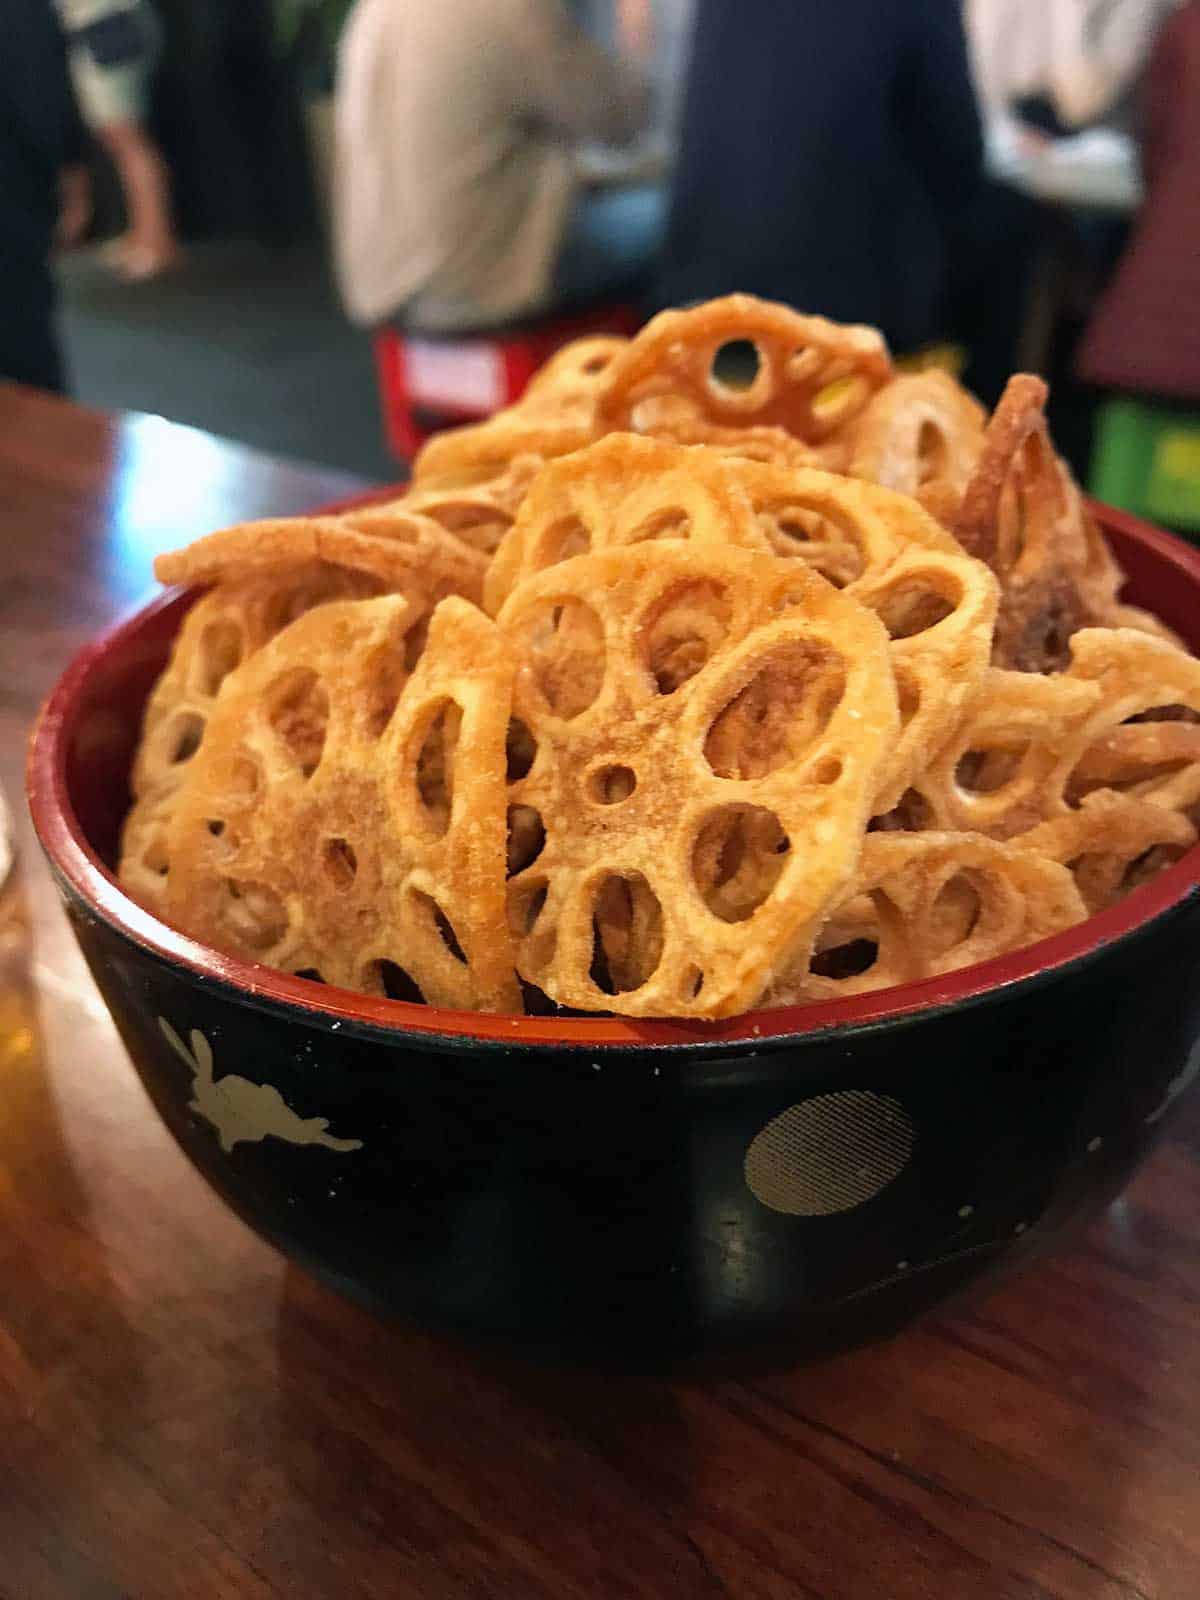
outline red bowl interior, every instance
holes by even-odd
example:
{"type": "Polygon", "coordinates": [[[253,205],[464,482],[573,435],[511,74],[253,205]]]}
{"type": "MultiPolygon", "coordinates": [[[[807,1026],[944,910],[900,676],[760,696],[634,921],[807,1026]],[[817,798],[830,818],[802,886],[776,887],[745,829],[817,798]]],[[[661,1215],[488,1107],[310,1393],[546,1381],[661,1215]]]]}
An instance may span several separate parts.
{"type": "MultiPolygon", "coordinates": [[[[279,1001],[325,1017],[411,1031],[501,1041],[582,1046],[678,1045],[763,1038],[899,1017],[981,994],[1066,964],[1139,927],[1179,901],[1200,884],[1200,846],[1116,906],[1053,938],[946,976],[823,1004],[758,1011],[719,1022],[504,1016],[461,1012],[366,997],[223,956],[155,918],[125,895],[112,876],[120,825],[129,802],[128,776],[146,696],[166,659],[172,639],[198,591],[173,590],[87,646],[71,663],[44,707],[30,743],[28,797],[38,835],[58,873],[92,910],[142,945],[203,977],[220,979],[249,994],[279,1001]]],[[[1095,507],[1129,576],[1127,598],[1155,612],[1196,648],[1200,648],[1200,551],[1122,512],[1095,507]]]]}

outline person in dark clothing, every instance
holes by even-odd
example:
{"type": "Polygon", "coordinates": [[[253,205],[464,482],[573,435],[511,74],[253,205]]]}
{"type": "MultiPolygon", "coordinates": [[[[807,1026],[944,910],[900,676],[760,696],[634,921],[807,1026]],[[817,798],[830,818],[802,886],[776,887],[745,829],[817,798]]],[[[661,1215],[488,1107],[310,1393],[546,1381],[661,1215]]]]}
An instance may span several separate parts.
{"type": "Polygon", "coordinates": [[[983,153],[981,126],[968,66],[959,0],[837,0],[698,0],[667,241],[659,285],[662,304],[680,304],[741,289],[841,320],[876,324],[898,350],[913,349],[937,335],[946,219],[970,201],[980,177],[983,153]]]}
{"type": "Polygon", "coordinates": [[[4,41],[0,54],[0,377],[57,391],[63,388],[62,360],[54,328],[54,286],[48,258],[56,238],[70,244],[86,222],[82,157],[85,138],[68,78],[64,42],[50,0],[5,0],[4,41]]]}

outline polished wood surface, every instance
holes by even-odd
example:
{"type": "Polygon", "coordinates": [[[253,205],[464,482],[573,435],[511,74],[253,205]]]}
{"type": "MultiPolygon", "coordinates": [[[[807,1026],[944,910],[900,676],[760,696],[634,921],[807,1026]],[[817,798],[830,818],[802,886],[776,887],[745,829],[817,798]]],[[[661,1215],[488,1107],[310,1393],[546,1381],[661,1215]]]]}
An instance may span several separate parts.
{"type": "MultiPolygon", "coordinates": [[[[592,1600],[619,1597],[854,1600],[1193,1600],[1200,1591],[1200,1103],[1194,1098],[1136,1184],[1076,1246],[974,1309],[878,1347],[783,1375],[666,1382],[543,1371],[376,1322],[283,1261],[212,1198],[154,1116],[82,965],[23,817],[18,815],[19,875],[0,905],[0,1597],[4,1600],[205,1600],[210,1597],[592,1600]]],[[[76,645],[149,590],[152,555],[224,521],[309,505],[353,487],[331,474],[289,466],[153,418],[113,420],[0,386],[0,781],[17,811],[24,739],[36,706],[76,645]]]]}

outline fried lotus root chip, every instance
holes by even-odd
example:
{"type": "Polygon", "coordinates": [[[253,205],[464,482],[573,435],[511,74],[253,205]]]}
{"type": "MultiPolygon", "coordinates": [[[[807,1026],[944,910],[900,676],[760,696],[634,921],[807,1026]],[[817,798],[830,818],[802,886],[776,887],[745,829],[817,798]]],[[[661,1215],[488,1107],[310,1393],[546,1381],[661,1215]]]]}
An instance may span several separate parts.
{"type": "Polygon", "coordinates": [[[627,434],[614,434],[563,460],[548,464],[539,474],[491,564],[484,585],[484,607],[495,616],[519,582],[574,556],[661,538],[737,545],[766,551],[769,547],[725,462],[713,452],[627,434]]]}
{"type": "Polygon", "coordinates": [[[519,400],[483,422],[441,432],[427,442],[415,460],[413,472],[414,489],[419,492],[480,486],[501,479],[521,462],[537,465],[583,447],[603,431],[596,422],[596,403],[610,365],[629,341],[605,335],[576,341],[560,350],[537,372],[519,400]]]}
{"type": "Polygon", "coordinates": [[[850,890],[828,920],[805,970],[779,978],[767,993],[769,1004],[793,1004],[838,998],[943,974],[1029,945],[1082,921],[1088,912],[1068,869],[1040,853],[970,834],[933,832],[913,835],[869,834],[850,890]]]}
{"type": "Polygon", "coordinates": [[[797,556],[843,587],[844,593],[876,612],[892,640],[892,664],[900,697],[901,735],[881,776],[876,811],[891,811],[929,758],[950,736],[987,671],[998,601],[997,581],[984,563],[965,554],[950,534],[911,498],[873,485],[815,471],[785,472],[746,463],[730,463],[729,469],[750,500],[759,525],[776,554],[797,556]]]}
{"type": "Polygon", "coordinates": [[[824,465],[840,467],[848,460],[852,427],[872,395],[891,377],[892,367],[886,345],[877,330],[801,315],[782,305],[736,293],[684,311],[665,311],[656,316],[611,364],[596,410],[603,431],[664,432],[681,442],[714,443],[737,448],[734,430],[755,430],[758,447],[769,447],[769,428],[821,452],[824,465]],[[754,347],[758,366],[751,381],[742,387],[723,380],[713,370],[723,346],[745,341],[754,347]]]}
{"type": "Polygon", "coordinates": [[[123,828],[119,880],[147,909],[162,911],[170,863],[166,833],[175,797],[202,742],[220,687],[235,668],[306,611],[334,600],[374,595],[381,584],[368,572],[321,562],[303,562],[227,580],[200,598],[184,619],[169,661],[149,697],[131,777],[134,803],[123,828]]]}
{"type": "Polygon", "coordinates": [[[1193,719],[1200,716],[1200,660],[1166,641],[1133,629],[1083,629],[1072,638],[1069,680],[1096,685],[1100,699],[1097,708],[1064,755],[1062,781],[1069,800],[1076,800],[1093,787],[1113,788],[1175,811],[1189,811],[1200,804],[1200,725],[1193,719]]]}
{"type": "MultiPolygon", "coordinates": [[[[951,536],[907,497],[810,468],[791,471],[717,457],[708,448],[682,447],[629,435],[614,435],[543,471],[493,562],[485,586],[485,606],[494,613],[517,584],[561,560],[583,553],[664,538],[756,548],[808,564],[878,613],[893,639],[893,665],[900,691],[903,731],[881,780],[877,810],[891,809],[930,750],[946,739],[986,670],[998,597],[995,579],[984,564],[964,555],[951,536]]],[[[660,661],[655,671],[678,670],[660,661]]]]}
{"type": "Polygon", "coordinates": [[[166,834],[173,796],[201,742],[220,686],[229,673],[304,612],[332,600],[399,591],[411,601],[415,622],[408,639],[408,666],[417,658],[423,641],[423,622],[435,603],[449,592],[478,596],[487,559],[429,521],[397,513],[379,535],[363,532],[342,518],[292,518],[237,525],[158,558],[155,571],[163,582],[216,584],[186,617],[167,666],[150,695],[131,779],[135,803],[124,826],[119,873],[126,888],[151,910],[161,910],[170,863],[166,834]]]}
{"type": "Polygon", "coordinates": [[[983,449],[985,411],[972,395],[946,373],[936,370],[897,376],[873,396],[856,424],[854,449],[848,469],[852,475],[917,498],[939,521],[952,522],[983,449]]]}
{"type": "Polygon", "coordinates": [[[1078,808],[1038,826],[1015,841],[1023,848],[1034,850],[1070,867],[1089,913],[1101,911],[1180,856],[1196,842],[1196,828],[1184,817],[1153,802],[1098,788],[1085,795],[1078,808]]]}
{"type": "Polygon", "coordinates": [[[185,931],[228,953],[368,993],[407,993],[405,978],[428,1003],[468,1009],[521,1010],[504,907],[504,761],[512,672],[496,627],[467,602],[451,597],[433,615],[426,652],[388,715],[387,699],[411,620],[409,602],[391,597],[326,606],[301,618],[240,668],[227,683],[171,823],[167,915],[185,931]]]}
{"type": "Polygon", "coordinates": [[[927,828],[976,832],[997,840],[1009,839],[1066,811],[1064,753],[1077,749],[1101,701],[1099,685],[1062,675],[1048,676],[990,668],[952,737],[913,780],[911,793],[904,800],[927,828]]]}
{"type": "Polygon", "coordinates": [[[520,656],[513,706],[524,753],[509,791],[524,848],[516,853],[508,898],[521,975],[564,1006],[634,1015],[721,1017],[754,1003],[779,961],[808,943],[853,871],[877,777],[898,721],[884,632],[876,619],[802,565],[735,548],[664,540],[574,558],[529,579],[512,594],[498,621],[520,656]]]}
{"type": "Polygon", "coordinates": [[[983,452],[965,493],[953,530],[966,550],[986,561],[1000,578],[1002,596],[992,658],[996,665],[1029,672],[1057,671],[1068,664],[1070,638],[1082,626],[1107,621],[1123,577],[1098,527],[1087,513],[1073,479],[1052,448],[1045,417],[1046,384],[1023,373],[1011,378],[985,432],[983,452]]]}
{"type": "Polygon", "coordinates": [[[401,499],[379,505],[376,512],[399,512],[420,515],[438,524],[465,544],[490,557],[512,525],[515,514],[540,466],[540,458],[532,455],[517,457],[490,480],[460,488],[415,488],[401,499]]]}
{"type": "Polygon", "coordinates": [[[376,592],[391,591],[423,596],[429,606],[451,593],[476,601],[480,598],[487,557],[437,523],[404,510],[372,508],[345,516],[277,519],[236,525],[209,535],[155,560],[155,573],[160,582],[182,584],[212,583],[275,569],[318,563],[363,575],[376,584],[376,592]]]}

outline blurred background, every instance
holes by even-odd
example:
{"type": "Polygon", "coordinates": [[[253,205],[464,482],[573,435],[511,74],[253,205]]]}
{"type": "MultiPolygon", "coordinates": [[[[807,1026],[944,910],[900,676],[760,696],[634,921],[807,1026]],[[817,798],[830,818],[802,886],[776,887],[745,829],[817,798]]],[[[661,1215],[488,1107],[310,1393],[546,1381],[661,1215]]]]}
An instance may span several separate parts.
{"type": "Polygon", "coordinates": [[[1013,368],[1040,371],[1052,381],[1051,426],[1080,478],[1104,496],[1187,531],[1200,531],[1200,0],[760,0],[89,0],[14,0],[18,19],[0,66],[0,374],[63,389],[88,406],[153,411],[272,451],[394,479],[429,428],[483,413],[515,395],[530,366],[570,335],[596,327],[629,331],[655,309],[744,288],[805,310],[881,326],[898,357],[951,367],[990,404],[1013,368]],[[47,90],[53,68],[65,81],[61,103],[47,90]]]}

